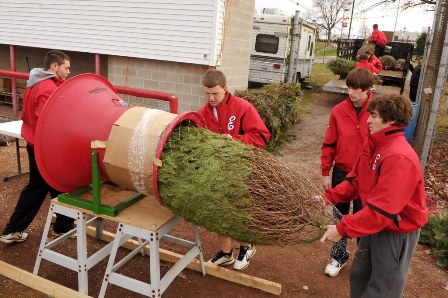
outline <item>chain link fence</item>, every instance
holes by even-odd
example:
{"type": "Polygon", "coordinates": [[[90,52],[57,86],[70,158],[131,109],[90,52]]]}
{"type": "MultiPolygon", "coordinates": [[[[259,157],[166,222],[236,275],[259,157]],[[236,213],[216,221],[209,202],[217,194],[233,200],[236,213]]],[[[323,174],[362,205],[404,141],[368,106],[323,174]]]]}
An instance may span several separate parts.
{"type": "Polygon", "coordinates": [[[446,43],[448,16],[448,0],[437,1],[437,5],[434,23],[432,27],[432,34],[430,34],[429,47],[426,52],[426,56],[424,59],[424,71],[422,80],[419,88],[421,96],[416,100],[419,105],[419,115],[413,141],[413,147],[421,159],[423,168],[426,164],[427,156],[429,149],[435,130],[435,119],[437,114],[440,98],[437,93],[441,88],[437,84],[439,79],[439,85],[444,85],[446,81],[446,61],[442,61],[442,55],[445,47],[445,56],[447,50],[446,43]]]}

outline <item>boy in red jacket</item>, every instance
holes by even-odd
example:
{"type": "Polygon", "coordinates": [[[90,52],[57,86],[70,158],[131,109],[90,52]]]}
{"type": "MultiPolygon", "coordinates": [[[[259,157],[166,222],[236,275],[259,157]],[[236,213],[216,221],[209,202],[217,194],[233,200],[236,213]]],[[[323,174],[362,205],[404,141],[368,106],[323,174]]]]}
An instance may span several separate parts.
{"type": "MultiPolygon", "coordinates": [[[[52,94],[65,80],[70,73],[70,58],[64,53],[58,50],[48,51],[44,59],[44,68],[35,68],[31,70],[24,97],[22,118],[23,122],[21,132],[22,137],[26,140],[27,144],[26,148],[29,160],[29,182],[21,192],[14,211],[1,236],[0,241],[7,243],[21,242],[27,239],[29,233],[23,232],[31,223],[39,210],[49,192],[53,199],[61,193],[48,185],[41,175],[36,163],[34,151],[35,135],[36,126],[40,115],[47,101],[52,94]]],[[[53,229],[53,236],[59,236],[67,232],[73,228],[74,219],[63,215],[58,214],[53,229]]]]}
{"type": "Polygon", "coordinates": [[[337,242],[343,237],[361,237],[350,273],[350,297],[401,297],[403,292],[411,259],[417,245],[421,228],[428,220],[424,179],[418,156],[404,137],[404,127],[410,123],[412,115],[412,106],[409,100],[397,94],[390,94],[373,99],[367,109],[370,114],[368,121],[370,134],[368,142],[357,159],[354,167],[343,183],[326,191],[324,197],[332,203],[347,202],[360,197],[363,208],[355,214],[343,216],[339,224],[326,226],[327,230],[321,239],[321,243],[327,240],[337,242]]]}
{"type": "Polygon", "coordinates": [[[364,68],[376,75],[380,73],[381,70],[375,67],[369,60],[369,55],[365,53],[363,54],[361,54],[358,59],[358,63],[355,66],[355,68],[364,68]]]}
{"type": "MultiPolygon", "coordinates": [[[[224,135],[228,137],[259,148],[264,147],[268,142],[270,138],[270,133],[253,105],[241,98],[235,96],[230,93],[226,85],[226,77],[220,70],[208,70],[202,80],[205,95],[207,102],[198,112],[204,119],[207,127],[210,131],[224,135]]],[[[237,270],[243,270],[249,265],[249,261],[256,251],[255,247],[251,244],[245,243],[240,244],[239,254],[237,259],[233,258],[232,240],[227,237],[219,236],[221,250],[208,262],[215,265],[221,266],[233,264],[233,268],[237,270]]]]}
{"type": "MultiPolygon", "coordinates": [[[[346,79],[346,84],[348,87],[349,97],[337,105],[333,108],[330,117],[322,148],[321,160],[322,182],[324,189],[335,187],[345,179],[347,173],[351,171],[356,159],[368,137],[368,133],[367,120],[369,115],[366,109],[373,95],[370,91],[370,88],[373,83],[373,74],[369,71],[363,68],[358,68],[349,72],[346,79]],[[332,169],[332,174],[330,179],[330,172],[332,169]]],[[[329,276],[336,276],[345,265],[349,258],[349,254],[346,248],[347,243],[347,239],[345,238],[333,246],[331,254],[332,259],[325,269],[325,273],[329,276]]],[[[342,203],[336,205],[334,212],[336,218],[340,219],[341,215],[349,214],[350,208],[350,203],[342,203]]],[[[353,212],[355,213],[362,208],[359,200],[353,201],[353,212]]]]}
{"type": "Polygon", "coordinates": [[[387,43],[387,38],[384,32],[380,31],[377,24],[373,24],[373,31],[369,40],[368,41],[372,43],[375,43],[375,56],[380,57],[382,56],[384,50],[387,43]]]}

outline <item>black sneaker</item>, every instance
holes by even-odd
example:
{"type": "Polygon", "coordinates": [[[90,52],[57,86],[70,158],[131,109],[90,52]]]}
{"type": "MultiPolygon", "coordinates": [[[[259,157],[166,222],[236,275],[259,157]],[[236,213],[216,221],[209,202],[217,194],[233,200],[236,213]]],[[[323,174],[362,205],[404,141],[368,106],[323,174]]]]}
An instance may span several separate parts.
{"type": "MultiPolygon", "coordinates": [[[[63,236],[69,232],[71,230],[64,232],[60,232],[53,230],[51,233],[52,236],[56,238],[62,237],[63,236]]],[[[75,234],[74,234],[67,238],[71,239],[75,239],[77,236],[76,232],[75,234]]]]}
{"type": "Polygon", "coordinates": [[[212,264],[219,266],[229,265],[234,263],[235,261],[232,251],[229,253],[224,253],[223,251],[219,251],[214,257],[207,262],[207,263],[212,264]]]}
{"type": "Polygon", "coordinates": [[[250,259],[256,252],[255,246],[251,245],[252,246],[241,246],[240,248],[239,255],[233,266],[234,270],[242,270],[246,268],[249,264],[250,259]]]}

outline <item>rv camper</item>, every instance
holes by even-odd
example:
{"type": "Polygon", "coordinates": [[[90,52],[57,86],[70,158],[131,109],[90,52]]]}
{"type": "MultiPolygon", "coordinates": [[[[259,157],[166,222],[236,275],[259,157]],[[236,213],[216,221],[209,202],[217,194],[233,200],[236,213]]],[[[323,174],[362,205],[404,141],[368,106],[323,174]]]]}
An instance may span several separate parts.
{"type": "Polygon", "coordinates": [[[299,18],[297,12],[295,17],[289,17],[280,15],[264,14],[254,15],[252,46],[249,73],[249,81],[256,83],[289,82],[303,82],[304,79],[311,76],[312,66],[314,55],[314,50],[316,30],[315,26],[299,18]]]}

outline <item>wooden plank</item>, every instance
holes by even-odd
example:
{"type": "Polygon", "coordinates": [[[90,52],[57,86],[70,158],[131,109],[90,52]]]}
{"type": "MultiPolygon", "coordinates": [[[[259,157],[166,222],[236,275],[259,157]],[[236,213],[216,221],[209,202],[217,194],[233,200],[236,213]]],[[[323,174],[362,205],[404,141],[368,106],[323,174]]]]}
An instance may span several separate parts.
{"type": "MultiPolygon", "coordinates": [[[[205,264],[207,274],[229,281],[257,289],[276,295],[280,295],[281,291],[281,284],[260,278],[248,275],[243,273],[217,266],[205,264]]],[[[161,260],[166,261],[171,263],[175,263],[184,256],[167,250],[161,249],[159,251],[161,260]]],[[[195,259],[186,267],[190,269],[201,272],[200,261],[195,259]]],[[[103,231],[103,241],[112,242],[115,238],[114,234],[107,231],[103,231]]],[[[132,250],[138,246],[138,242],[132,239],[121,246],[132,250]]],[[[96,228],[90,226],[86,229],[89,236],[96,237],[96,228]]],[[[145,246],[145,251],[149,256],[149,246],[145,246]]]]}
{"type": "Polygon", "coordinates": [[[28,287],[48,295],[52,297],[71,297],[75,298],[78,297],[92,297],[80,293],[72,289],[68,288],[56,283],[33,274],[29,272],[4,262],[0,260],[0,274],[10,279],[20,283],[28,287]]]}
{"type": "MultiPolygon", "coordinates": [[[[117,222],[129,224],[147,230],[158,231],[176,215],[170,210],[160,204],[153,195],[148,195],[119,213],[116,217],[112,217],[105,215],[101,215],[102,218],[117,222]]],[[[115,187],[107,185],[103,185],[101,191],[101,196],[102,204],[109,205],[114,205],[118,202],[122,201],[137,193],[136,192],[128,191],[122,191],[115,187]]],[[[92,215],[96,215],[91,211],[56,201],[57,199],[52,199],[53,203],[62,205],[92,215]]],[[[82,198],[91,200],[92,192],[90,191],[82,198]]]]}

